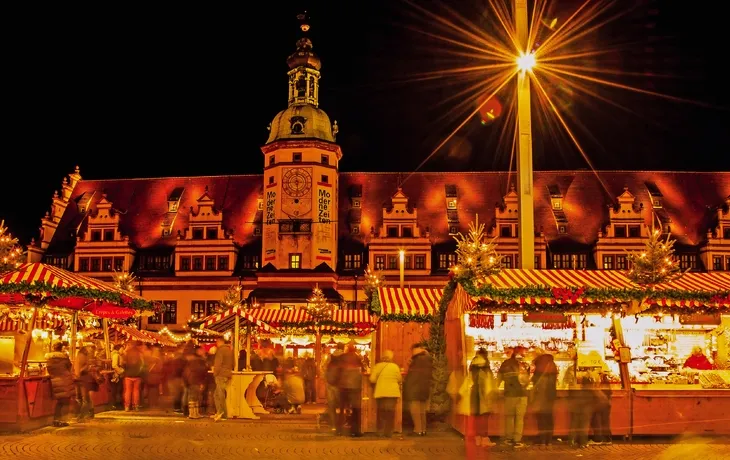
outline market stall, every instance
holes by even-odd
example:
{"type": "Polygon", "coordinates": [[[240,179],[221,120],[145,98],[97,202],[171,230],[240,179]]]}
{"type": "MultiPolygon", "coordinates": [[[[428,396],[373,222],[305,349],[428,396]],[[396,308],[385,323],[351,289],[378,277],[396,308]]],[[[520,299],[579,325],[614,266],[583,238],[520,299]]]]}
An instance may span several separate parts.
{"type": "MultiPolygon", "coordinates": [[[[126,318],[144,310],[153,310],[157,306],[133,294],[95,280],[51,266],[39,263],[24,264],[0,277],[0,313],[14,321],[21,317],[27,325],[22,347],[17,347],[20,341],[17,337],[0,339],[4,350],[13,348],[12,365],[5,365],[5,372],[0,377],[1,392],[5,395],[0,403],[0,411],[5,419],[0,422],[0,429],[16,430],[43,426],[49,422],[55,403],[52,398],[49,378],[46,374],[43,350],[49,349],[52,341],[67,337],[70,343],[70,356],[74,357],[78,342],[83,336],[79,331],[79,324],[95,327],[102,326],[107,332],[110,319],[126,318]],[[44,329],[43,320],[50,317],[62,319],[67,326],[63,335],[44,329]]],[[[92,393],[92,401],[97,405],[107,405],[109,392],[109,381],[100,385],[99,391],[92,393]]],[[[108,334],[104,333],[104,338],[102,359],[109,356],[108,334]]]]}
{"type": "MultiPolygon", "coordinates": [[[[730,289],[727,275],[711,273],[685,273],[679,280],[654,286],[649,290],[632,282],[624,273],[612,271],[528,270],[502,270],[478,281],[462,280],[455,283],[455,293],[448,307],[446,325],[449,361],[453,371],[463,373],[477,348],[486,347],[495,371],[514,345],[547,350],[553,353],[562,377],[571,365],[601,366],[615,384],[611,416],[611,428],[614,434],[676,434],[690,432],[730,433],[721,413],[730,412],[730,393],[721,389],[724,374],[712,371],[708,376],[693,378],[681,367],[693,346],[700,345],[711,353],[723,335],[717,329],[730,302],[727,293],[730,289]],[[697,318],[697,313],[712,312],[716,325],[697,318]],[[713,381],[718,389],[703,389],[702,381],[708,387],[713,381]],[[574,346],[577,353],[568,353],[574,346]],[[573,364],[571,356],[579,357],[573,364]]],[[[565,402],[565,391],[559,388],[555,410],[557,435],[566,435],[569,419],[565,402]]],[[[489,433],[501,433],[501,416],[489,418],[489,433]]],[[[536,431],[532,419],[528,414],[524,431],[528,436],[536,431]]]]}

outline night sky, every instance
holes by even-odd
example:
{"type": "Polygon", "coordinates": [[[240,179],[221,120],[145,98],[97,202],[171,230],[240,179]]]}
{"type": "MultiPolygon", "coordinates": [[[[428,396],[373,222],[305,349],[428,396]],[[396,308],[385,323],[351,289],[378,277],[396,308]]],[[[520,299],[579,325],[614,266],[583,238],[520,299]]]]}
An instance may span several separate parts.
{"type": "MultiPolygon", "coordinates": [[[[63,177],[79,164],[84,178],[142,177],[258,173],[262,167],[261,144],[266,141],[268,123],[287,103],[286,59],[300,36],[296,14],[306,8],[311,16],[313,48],[323,60],[320,105],[339,124],[344,158],[340,168],[345,171],[380,170],[412,172],[464,116],[451,113],[455,103],[442,103],[467,83],[445,78],[423,82],[410,77],[416,73],[476,64],[474,58],[449,56],[441,45],[420,32],[433,30],[424,16],[400,0],[364,2],[257,2],[255,8],[229,10],[198,5],[193,9],[149,7],[139,10],[102,10],[18,15],[4,64],[5,149],[2,156],[10,175],[0,186],[5,200],[0,206],[0,216],[24,243],[37,234],[39,223],[63,177]]],[[[585,40],[616,50],[592,65],[638,74],[633,76],[608,76],[634,86],[696,101],[716,108],[662,100],[606,87],[594,88],[604,100],[574,94],[564,101],[579,140],[597,169],[730,170],[730,148],[727,78],[721,58],[726,54],[725,17],[708,9],[683,7],[684,2],[621,0],[617,4],[638,6],[585,40]],[[649,11],[659,8],[655,19],[649,11]]],[[[484,127],[474,116],[455,139],[435,155],[421,170],[506,170],[509,166],[509,145],[498,138],[509,128],[506,117],[484,127]]],[[[535,122],[535,169],[572,169],[589,167],[565,136],[541,127],[539,114],[535,122]]],[[[474,24],[487,29],[485,0],[448,1],[474,24]]],[[[556,0],[559,13],[580,3],[575,0],[556,0]]],[[[419,1],[428,10],[444,14],[438,2],[419,1]]],[[[507,105],[511,92],[507,90],[502,100],[507,105]]]]}

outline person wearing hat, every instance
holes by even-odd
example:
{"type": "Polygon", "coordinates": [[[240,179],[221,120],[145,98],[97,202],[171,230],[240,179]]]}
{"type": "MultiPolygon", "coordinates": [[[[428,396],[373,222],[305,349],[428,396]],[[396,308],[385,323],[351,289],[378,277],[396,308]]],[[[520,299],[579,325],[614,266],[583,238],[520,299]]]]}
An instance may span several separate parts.
{"type": "Polygon", "coordinates": [[[529,368],[524,361],[526,351],[524,347],[519,346],[514,348],[511,357],[503,362],[498,372],[497,381],[497,388],[504,381],[504,411],[505,415],[504,430],[504,442],[516,448],[524,447],[522,440],[524,425],[524,419],[526,412],[528,400],[526,388],[529,382],[529,368]]]}

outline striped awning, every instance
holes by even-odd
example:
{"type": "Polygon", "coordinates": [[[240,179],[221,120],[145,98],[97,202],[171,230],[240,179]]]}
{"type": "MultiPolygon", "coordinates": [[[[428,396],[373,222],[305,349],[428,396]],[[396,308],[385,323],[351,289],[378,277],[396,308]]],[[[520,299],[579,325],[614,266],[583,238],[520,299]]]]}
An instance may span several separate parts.
{"type": "MultiPolygon", "coordinates": [[[[617,298],[602,301],[609,303],[626,302],[619,295],[622,290],[635,291],[642,288],[630,281],[622,271],[610,270],[538,270],[506,269],[486,278],[485,283],[497,292],[502,291],[506,293],[515,289],[534,287],[542,287],[548,290],[565,289],[575,292],[580,289],[588,291],[584,294],[563,297],[552,295],[541,297],[525,297],[502,299],[496,294],[493,299],[472,299],[515,304],[583,304],[600,302],[589,295],[590,289],[610,289],[617,292],[617,298]]],[[[722,272],[710,272],[706,273],[687,273],[675,281],[655,286],[653,290],[660,291],[665,290],[695,292],[713,292],[730,291],[730,275],[722,272]]],[[[703,305],[700,301],[683,301],[664,299],[654,302],[660,305],[690,307],[703,305]]],[[[726,302],[720,302],[723,306],[726,302]]]]}
{"type": "Polygon", "coordinates": [[[145,334],[145,332],[138,329],[134,327],[120,324],[114,324],[110,325],[110,329],[115,330],[119,332],[125,336],[128,340],[133,341],[153,344],[157,341],[149,335],[145,334]]]}
{"type": "Polygon", "coordinates": [[[178,345],[175,341],[172,340],[169,336],[163,335],[155,331],[142,330],[138,331],[145,335],[153,339],[157,344],[168,347],[174,347],[178,345]]]}
{"type": "MultiPolygon", "coordinates": [[[[346,325],[353,325],[347,329],[367,330],[376,328],[377,323],[377,319],[366,310],[347,310],[335,309],[331,318],[322,327],[322,331],[334,331],[343,330],[346,325]]],[[[304,308],[297,308],[293,309],[252,309],[248,311],[258,319],[274,325],[283,323],[288,324],[301,324],[309,326],[313,323],[313,319],[304,308]]]]}
{"type": "Polygon", "coordinates": [[[215,331],[221,332],[231,330],[235,327],[235,318],[238,317],[243,321],[243,325],[250,324],[262,331],[268,333],[276,333],[276,330],[263,320],[252,314],[252,310],[247,310],[240,307],[233,307],[221,313],[211,315],[205,319],[201,325],[201,328],[206,328],[215,331]]]}
{"type": "Polygon", "coordinates": [[[142,297],[130,292],[121,290],[107,283],[50,265],[42,263],[26,263],[12,271],[0,276],[0,303],[27,303],[26,294],[39,294],[47,296],[53,294],[45,291],[52,289],[63,289],[76,288],[87,292],[77,292],[65,291],[64,296],[56,298],[48,302],[49,305],[79,310],[91,306],[124,306],[133,301],[145,301],[142,297]],[[111,303],[107,300],[101,301],[96,297],[103,293],[112,293],[118,295],[122,305],[111,303]],[[16,285],[23,285],[29,292],[17,292],[16,285]]]}
{"type": "Polygon", "coordinates": [[[425,316],[431,316],[435,312],[443,293],[443,289],[413,288],[398,288],[383,287],[378,290],[381,307],[381,316],[396,315],[425,316]]]}
{"type": "MultiPolygon", "coordinates": [[[[360,330],[374,330],[377,326],[377,319],[371,315],[369,311],[365,310],[335,310],[331,319],[332,323],[342,324],[349,323],[353,323],[353,329],[360,330]]],[[[343,328],[330,324],[322,327],[322,331],[335,331],[340,330],[343,328]]]]}

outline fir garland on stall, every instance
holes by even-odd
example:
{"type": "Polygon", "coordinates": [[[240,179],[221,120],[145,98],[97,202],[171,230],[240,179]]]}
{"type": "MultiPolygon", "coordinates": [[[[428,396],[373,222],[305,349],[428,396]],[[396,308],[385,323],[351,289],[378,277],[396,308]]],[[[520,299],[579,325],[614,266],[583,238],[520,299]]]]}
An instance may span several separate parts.
{"type": "Polygon", "coordinates": [[[46,283],[36,282],[31,283],[25,282],[16,283],[0,284],[0,294],[4,294],[9,295],[16,294],[23,297],[27,301],[39,305],[46,304],[51,301],[57,299],[75,297],[87,299],[91,301],[104,301],[109,303],[144,311],[157,311],[161,308],[157,302],[140,299],[131,299],[120,292],[104,291],[79,287],[57,287],[46,283]]]}
{"type": "Polygon", "coordinates": [[[433,372],[431,386],[429,411],[433,413],[437,419],[442,420],[450,413],[451,400],[450,396],[446,390],[450,374],[446,355],[445,320],[448,306],[453,298],[457,287],[457,282],[452,279],[445,286],[442,297],[434,314],[430,319],[429,338],[425,343],[433,359],[433,372]]]}
{"type": "Polygon", "coordinates": [[[370,309],[371,313],[379,315],[382,311],[382,307],[380,301],[378,293],[379,288],[385,285],[385,276],[379,271],[374,271],[368,266],[365,271],[365,285],[363,289],[366,296],[368,307],[370,309]]]}

